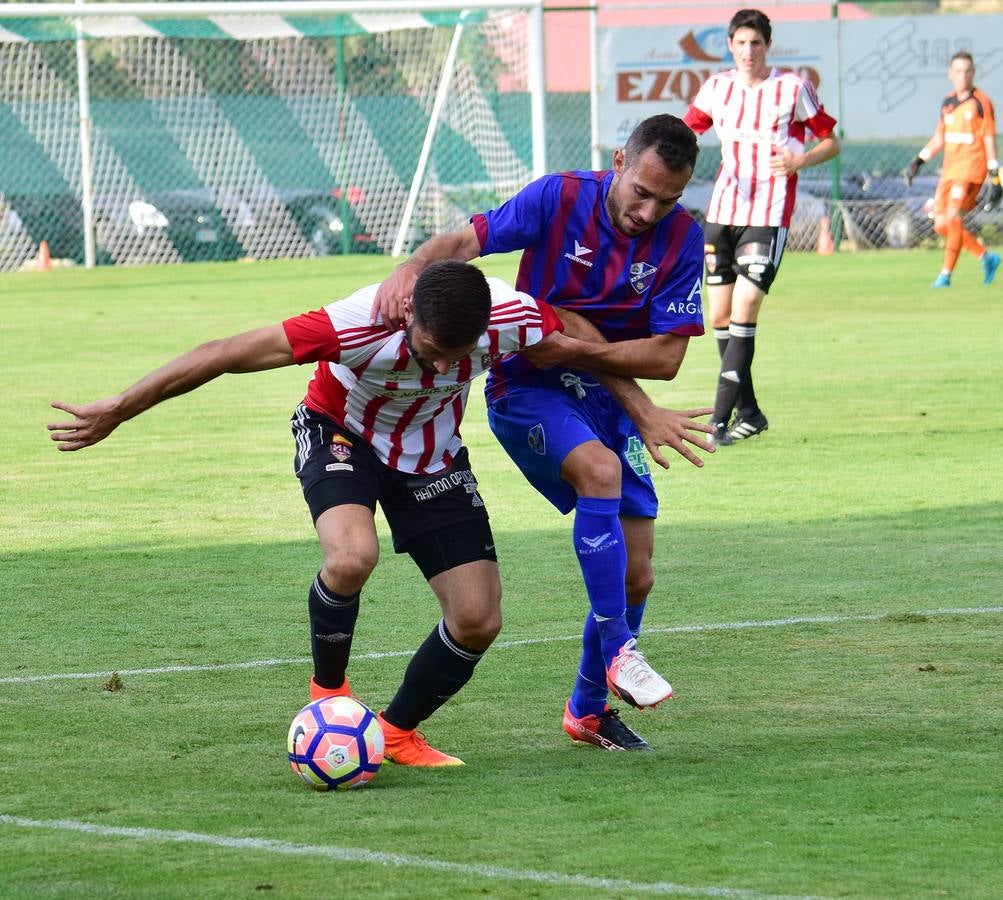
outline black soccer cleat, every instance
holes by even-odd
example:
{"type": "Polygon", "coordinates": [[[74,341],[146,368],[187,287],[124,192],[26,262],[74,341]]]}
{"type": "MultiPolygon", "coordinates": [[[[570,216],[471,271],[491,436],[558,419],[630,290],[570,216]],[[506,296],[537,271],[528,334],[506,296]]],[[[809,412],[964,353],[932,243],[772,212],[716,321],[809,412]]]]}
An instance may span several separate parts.
{"type": "Polygon", "coordinates": [[[727,433],[732,443],[752,437],[768,430],[768,420],[762,412],[758,412],[749,418],[737,417],[732,424],[727,433]]]}
{"type": "Polygon", "coordinates": [[[716,446],[729,446],[735,443],[734,439],[730,436],[727,424],[712,422],[710,424],[714,429],[713,433],[709,436],[709,441],[716,446]]]}
{"type": "Polygon", "coordinates": [[[587,743],[612,751],[652,751],[651,746],[624,723],[619,717],[619,710],[608,708],[600,715],[590,715],[579,718],[573,716],[570,709],[570,701],[567,702],[562,727],[575,743],[587,743]]]}

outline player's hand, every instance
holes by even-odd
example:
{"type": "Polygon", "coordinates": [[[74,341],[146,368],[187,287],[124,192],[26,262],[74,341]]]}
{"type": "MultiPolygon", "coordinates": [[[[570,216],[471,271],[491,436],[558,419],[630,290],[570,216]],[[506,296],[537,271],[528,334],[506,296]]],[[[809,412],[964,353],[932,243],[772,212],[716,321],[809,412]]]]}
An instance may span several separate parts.
{"type": "Polygon", "coordinates": [[[714,433],[710,425],[695,421],[695,419],[713,414],[713,408],[704,408],[681,411],[653,406],[640,421],[635,420],[646,448],[654,461],[662,468],[668,469],[670,464],[659,448],[663,446],[670,447],[696,467],[703,467],[705,461],[697,456],[687,444],[691,444],[711,453],[715,452],[715,446],[707,440],[701,437],[701,433],[709,435],[714,433]]]}
{"type": "Polygon", "coordinates": [[[924,163],[923,159],[918,156],[917,155],[909,164],[903,173],[906,185],[910,186],[924,163]]]}
{"type": "Polygon", "coordinates": [[[770,168],[772,175],[776,177],[783,177],[788,176],[798,171],[801,166],[801,158],[794,155],[790,150],[785,147],[779,147],[775,145],[771,145],[770,168]]]}
{"type": "Polygon", "coordinates": [[[987,198],[983,206],[984,212],[991,212],[998,208],[1003,200],[1003,187],[1001,183],[999,168],[990,170],[989,174],[990,184],[987,198]]]}
{"type": "Polygon", "coordinates": [[[413,290],[419,274],[407,261],[397,266],[380,285],[374,298],[370,313],[370,322],[374,324],[381,319],[388,329],[395,331],[403,325],[409,312],[413,290]]]}
{"type": "Polygon", "coordinates": [[[47,426],[52,440],[57,442],[59,451],[74,451],[97,443],[107,437],[123,420],[117,410],[117,398],[109,398],[78,406],[56,401],[51,403],[52,407],[68,413],[74,417],[72,421],[67,422],[51,423],[47,426]]]}

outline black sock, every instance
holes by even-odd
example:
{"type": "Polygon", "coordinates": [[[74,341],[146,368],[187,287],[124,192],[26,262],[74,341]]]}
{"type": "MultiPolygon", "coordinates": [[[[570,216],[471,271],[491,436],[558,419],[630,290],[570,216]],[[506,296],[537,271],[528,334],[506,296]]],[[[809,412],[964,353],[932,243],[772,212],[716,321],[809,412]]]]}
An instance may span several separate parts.
{"type": "Polygon", "coordinates": [[[314,681],[322,688],[336,689],[344,683],[355,624],[359,613],[359,591],[349,597],[337,594],[326,587],[318,574],[311,587],[309,594],[309,609],[311,629],[311,646],[314,664],[314,681]]]}
{"type": "Polygon", "coordinates": [[[755,340],[757,328],[756,322],[735,326],[745,332],[743,337],[747,350],[745,364],[740,376],[739,390],[736,404],[738,414],[743,418],[749,419],[760,412],[756,397],[751,372],[755,349],[755,340]]]}
{"type": "Polygon", "coordinates": [[[743,380],[750,377],[751,356],[754,345],[755,323],[745,324],[732,322],[729,328],[729,339],[722,359],[714,408],[714,422],[727,425],[738,401],[743,380]],[[747,336],[750,329],[752,337],[747,336]]]}
{"type": "Polygon", "coordinates": [[[461,645],[453,639],[446,628],[444,621],[440,621],[413,656],[406,670],[402,684],[383,715],[390,724],[403,729],[411,729],[430,716],[469,681],[476,665],[483,655],[461,645]]]}
{"type": "Polygon", "coordinates": [[[719,357],[723,360],[725,353],[727,349],[730,336],[730,331],[726,328],[714,328],[713,330],[719,353],[719,357]]]}

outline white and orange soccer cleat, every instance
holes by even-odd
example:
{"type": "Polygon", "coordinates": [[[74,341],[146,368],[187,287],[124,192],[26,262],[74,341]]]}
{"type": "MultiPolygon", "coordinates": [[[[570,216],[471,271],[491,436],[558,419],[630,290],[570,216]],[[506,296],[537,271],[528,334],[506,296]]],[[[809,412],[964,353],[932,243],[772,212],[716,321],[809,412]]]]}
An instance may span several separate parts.
{"type": "Polygon", "coordinates": [[[639,709],[654,707],[664,700],[672,697],[672,686],[655,671],[636,648],[637,642],[633,638],[624,644],[607,671],[607,684],[611,691],[620,699],[639,709]]]}
{"type": "Polygon", "coordinates": [[[378,719],[384,734],[384,758],[402,766],[433,767],[463,766],[464,762],[459,758],[451,756],[431,747],[422,733],[416,729],[401,729],[386,721],[381,710],[378,719]]]}

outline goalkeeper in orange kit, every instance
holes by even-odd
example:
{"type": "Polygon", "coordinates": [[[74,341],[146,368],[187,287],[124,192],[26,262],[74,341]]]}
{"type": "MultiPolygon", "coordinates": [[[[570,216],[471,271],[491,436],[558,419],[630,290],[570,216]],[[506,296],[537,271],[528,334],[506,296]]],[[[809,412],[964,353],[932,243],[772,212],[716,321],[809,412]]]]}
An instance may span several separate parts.
{"type": "Polygon", "coordinates": [[[999,254],[990,251],[964,227],[963,215],[975,207],[982,184],[988,175],[990,183],[984,207],[986,211],[997,208],[1003,198],[996,147],[994,108],[988,96],[974,86],[975,67],[971,54],[961,51],[952,56],[947,74],[955,89],[942,103],[938,125],[934,134],[907,168],[905,178],[910,185],[922,165],[943,150],[944,158],[935,198],[934,230],[946,238],[944,266],[932,286],[936,288],[951,287],[951,276],[962,247],[981,261],[984,285],[992,284],[1001,260],[999,254]]]}

